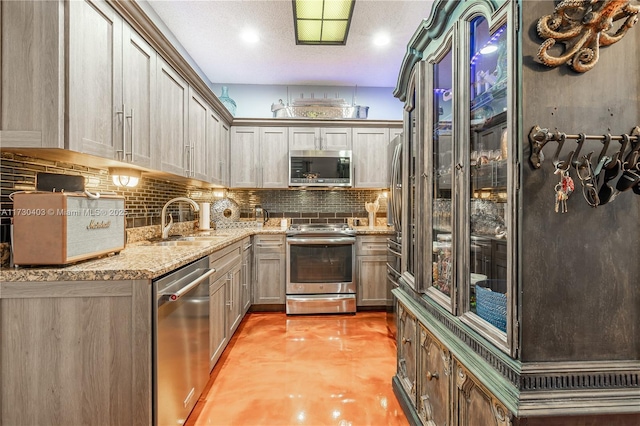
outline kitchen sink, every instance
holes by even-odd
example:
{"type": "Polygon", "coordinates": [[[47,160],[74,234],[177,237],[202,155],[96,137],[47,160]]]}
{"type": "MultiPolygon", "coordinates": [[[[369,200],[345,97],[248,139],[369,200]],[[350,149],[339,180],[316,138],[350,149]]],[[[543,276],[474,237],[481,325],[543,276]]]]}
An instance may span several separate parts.
{"type": "Polygon", "coordinates": [[[227,236],[178,236],[180,237],[175,237],[165,240],[154,240],[150,241],[151,245],[162,246],[208,246],[222,241],[227,239],[227,236]]]}
{"type": "Polygon", "coordinates": [[[203,241],[183,240],[175,240],[171,241],[158,241],[150,243],[156,246],[207,246],[211,245],[211,241],[203,241]]]}

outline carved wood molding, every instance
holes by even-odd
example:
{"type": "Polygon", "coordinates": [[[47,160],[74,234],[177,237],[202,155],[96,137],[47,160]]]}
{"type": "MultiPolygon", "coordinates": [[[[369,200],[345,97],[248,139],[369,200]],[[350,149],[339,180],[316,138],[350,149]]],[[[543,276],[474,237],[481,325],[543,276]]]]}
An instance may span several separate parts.
{"type": "Polygon", "coordinates": [[[543,64],[550,67],[556,67],[565,63],[575,71],[583,73],[592,69],[599,60],[600,46],[607,46],[615,43],[623,38],[627,31],[637,23],[640,10],[640,5],[632,5],[630,0],[564,0],[557,5],[553,14],[543,16],[538,20],[537,27],[538,35],[546,40],[539,46],[538,57],[543,64]],[[564,51],[556,57],[548,51],[557,43],[562,42],[565,46],[564,51]],[[614,28],[614,21],[625,20],[618,28],[614,28]]]}
{"type": "Polygon", "coordinates": [[[405,290],[394,290],[394,295],[401,301],[398,305],[406,315],[414,315],[427,334],[433,333],[433,339],[444,346],[456,363],[452,370],[454,386],[462,390],[466,386],[467,374],[459,365],[474,366],[471,370],[490,394],[492,390],[503,404],[517,416],[542,415],[588,414],[597,409],[610,414],[636,412],[640,406],[640,360],[616,361],[584,361],[512,363],[506,360],[496,349],[492,350],[462,323],[418,296],[412,298],[405,290]]]}

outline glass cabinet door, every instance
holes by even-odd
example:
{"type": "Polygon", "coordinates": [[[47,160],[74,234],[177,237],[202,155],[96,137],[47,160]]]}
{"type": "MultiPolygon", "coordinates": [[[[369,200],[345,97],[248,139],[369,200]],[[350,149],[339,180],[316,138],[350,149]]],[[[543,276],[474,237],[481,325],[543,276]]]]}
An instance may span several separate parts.
{"type": "Polygon", "coordinates": [[[468,221],[469,275],[463,282],[468,282],[467,310],[483,320],[477,322],[487,329],[506,333],[508,288],[507,269],[507,244],[512,234],[507,225],[508,204],[507,185],[508,144],[507,103],[507,39],[506,24],[490,31],[488,20],[481,16],[470,21],[468,74],[469,78],[469,139],[464,145],[468,151],[465,156],[468,184],[468,198],[465,210],[469,216],[468,221]]]}
{"type": "MultiPolygon", "coordinates": [[[[431,151],[432,183],[431,211],[432,237],[432,280],[431,287],[450,298],[453,294],[454,276],[454,263],[452,235],[452,222],[453,212],[452,197],[454,149],[452,137],[453,119],[453,55],[450,47],[443,56],[432,65],[432,99],[433,107],[431,111],[432,147],[431,151]]],[[[449,308],[452,303],[448,300],[449,308]]]]}
{"type": "Polygon", "coordinates": [[[404,281],[417,290],[421,287],[420,280],[422,269],[421,263],[422,243],[419,237],[420,233],[419,214],[422,210],[420,192],[421,164],[418,160],[422,152],[423,134],[423,123],[421,123],[423,115],[423,94],[422,81],[424,74],[424,61],[415,64],[410,81],[405,108],[403,151],[403,200],[402,243],[403,257],[402,274],[404,281]]]}

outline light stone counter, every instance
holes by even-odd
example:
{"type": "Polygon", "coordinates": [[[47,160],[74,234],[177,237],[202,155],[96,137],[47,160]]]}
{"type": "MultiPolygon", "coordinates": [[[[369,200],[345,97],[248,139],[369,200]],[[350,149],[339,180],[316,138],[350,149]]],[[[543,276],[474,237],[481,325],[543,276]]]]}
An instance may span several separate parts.
{"type": "Polygon", "coordinates": [[[145,241],[129,244],[119,254],[81,262],[72,265],[59,267],[32,267],[4,268],[0,269],[0,282],[31,281],[81,281],[104,280],[144,280],[153,279],[241,240],[248,236],[258,234],[284,234],[284,230],[279,227],[264,227],[266,228],[228,229],[213,232],[212,235],[219,235],[228,237],[208,246],[159,246],[145,241]]]}
{"type": "MultiPolygon", "coordinates": [[[[284,234],[285,230],[279,227],[265,227],[262,228],[226,229],[212,232],[212,235],[221,235],[227,238],[207,246],[160,246],[144,241],[127,244],[126,248],[118,254],[81,262],[67,266],[22,267],[14,268],[5,267],[0,270],[0,282],[86,281],[101,280],[148,280],[156,278],[241,240],[246,237],[257,234],[284,234]]],[[[354,227],[358,235],[377,235],[392,234],[394,229],[384,226],[377,226],[373,228],[366,226],[354,227]]]]}
{"type": "Polygon", "coordinates": [[[383,226],[374,226],[372,229],[368,226],[354,226],[353,228],[356,232],[357,235],[393,235],[395,231],[393,227],[383,226]]]}

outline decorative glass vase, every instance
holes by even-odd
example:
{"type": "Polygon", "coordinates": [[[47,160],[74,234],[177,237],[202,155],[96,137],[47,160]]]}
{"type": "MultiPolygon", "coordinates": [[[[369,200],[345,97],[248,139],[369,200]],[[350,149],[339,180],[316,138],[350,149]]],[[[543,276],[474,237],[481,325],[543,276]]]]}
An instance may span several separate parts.
{"type": "Polygon", "coordinates": [[[231,115],[235,117],[236,110],[237,106],[235,101],[228,96],[228,87],[226,86],[222,86],[222,91],[221,95],[219,99],[223,105],[227,108],[231,115]]]}

